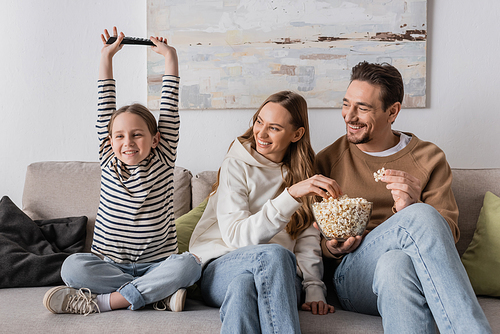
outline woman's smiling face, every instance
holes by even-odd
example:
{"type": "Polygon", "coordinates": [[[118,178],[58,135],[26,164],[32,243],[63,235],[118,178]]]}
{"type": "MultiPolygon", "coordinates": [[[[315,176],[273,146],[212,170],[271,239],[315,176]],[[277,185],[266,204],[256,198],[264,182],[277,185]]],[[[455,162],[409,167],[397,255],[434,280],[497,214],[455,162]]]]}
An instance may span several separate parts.
{"type": "Polygon", "coordinates": [[[268,102],[260,111],[256,121],[253,126],[253,132],[256,144],[256,151],[273,162],[280,163],[284,157],[290,144],[299,140],[302,136],[303,128],[295,129],[291,122],[291,116],[288,110],[279,104],[272,102],[268,102]]]}

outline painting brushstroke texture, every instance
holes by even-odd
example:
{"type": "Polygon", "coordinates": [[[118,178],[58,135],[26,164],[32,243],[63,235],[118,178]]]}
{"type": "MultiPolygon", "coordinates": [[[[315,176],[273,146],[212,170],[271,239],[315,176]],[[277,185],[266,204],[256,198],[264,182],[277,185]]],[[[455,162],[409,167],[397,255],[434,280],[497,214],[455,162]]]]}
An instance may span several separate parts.
{"type": "MultiPolygon", "coordinates": [[[[395,0],[391,1],[373,0],[330,1],[242,0],[199,1],[189,0],[147,0],[148,35],[164,36],[178,51],[181,82],[181,93],[180,109],[255,109],[271,94],[281,90],[291,90],[302,94],[307,100],[310,108],[340,108],[345,91],[349,83],[350,69],[360,61],[387,62],[398,68],[403,76],[405,87],[404,108],[418,108],[426,106],[426,76],[427,0],[395,0]]],[[[148,108],[158,110],[163,68],[163,59],[148,49],[148,108]]]]}

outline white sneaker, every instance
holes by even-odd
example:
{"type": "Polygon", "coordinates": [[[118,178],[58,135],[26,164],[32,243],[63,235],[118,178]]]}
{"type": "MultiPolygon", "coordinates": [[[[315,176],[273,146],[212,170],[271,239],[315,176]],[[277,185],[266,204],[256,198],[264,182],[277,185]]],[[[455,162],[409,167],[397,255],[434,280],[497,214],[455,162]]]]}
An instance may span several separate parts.
{"type": "Polygon", "coordinates": [[[178,312],[183,311],[187,294],[186,289],[182,288],[170,296],[153,304],[153,308],[160,311],[169,310],[174,312],[178,312]]]}
{"type": "Polygon", "coordinates": [[[96,295],[92,294],[90,290],[86,288],[83,288],[78,290],[65,286],[60,286],[49,289],[44,296],[43,303],[46,308],[53,313],[59,314],[60,313],[82,314],[86,316],[92,313],[100,312],[99,308],[95,300],[96,295]]]}

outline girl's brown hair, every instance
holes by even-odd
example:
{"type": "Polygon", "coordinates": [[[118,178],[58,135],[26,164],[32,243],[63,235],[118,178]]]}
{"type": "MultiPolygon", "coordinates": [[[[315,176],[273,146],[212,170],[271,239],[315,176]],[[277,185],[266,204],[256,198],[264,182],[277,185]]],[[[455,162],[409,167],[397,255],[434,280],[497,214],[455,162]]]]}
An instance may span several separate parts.
{"type": "Polygon", "coordinates": [[[114,111],[108,124],[108,131],[109,135],[112,135],[112,129],[113,123],[116,117],[121,114],[127,112],[138,115],[145,121],[149,131],[154,137],[158,132],[157,122],[153,114],[144,106],[140,104],[136,103],[131,105],[124,106],[119,109],[114,111]]]}
{"type": "MultiPolygon", "coordinates": [[[[291,142],[282,161],[282,169],[283,181],[281,186],[275,195],[276,198],[285,188],[289,187],[314,175],[314,171],[313,167],[315,155],[310,142],[307,103],[301,95],[290,91],[282,91],[272,95],[266,99],[254,115],[252,119],[252,126],[241,136],[243,143],[250,142],[255,149],[255,140],[253,132],[253,127],[258,118],[260,111],[267,103],[271,102],[279,104],[289,111],[291,118],[291,123],[296,131],[302,126],[305,130],[302,137],[296,142],[291,142]]],[[[302,205],[292,216],[290,222],[286,225],[286,230],[292,239],[296,239],[302,232],[310,226],[313,220],[311,205],[314,199],[310,196],[301,197],[302,205]]],[[[220,168],[219,170],[216,183],[213,186],[211,196],[216,192],[219,184],[220,168]]]]}

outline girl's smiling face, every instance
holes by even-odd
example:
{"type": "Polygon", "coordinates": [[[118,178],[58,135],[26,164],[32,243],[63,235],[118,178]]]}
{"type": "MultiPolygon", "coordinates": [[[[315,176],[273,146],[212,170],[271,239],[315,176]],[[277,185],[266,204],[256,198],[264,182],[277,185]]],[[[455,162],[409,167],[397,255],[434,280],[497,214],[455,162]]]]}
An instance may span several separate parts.
{"type": "Polygon", "coordinates": [[[150,153],[152,148],[154,148],[158,145],[160,136],[158,132],[154,137],[149,130],[145,120],[140,116],[136,114],[128,112],[124,112],[115,117],[112,126],[112,130],[110,136],[111,145],[114,153],[119,160],[128,165],[137,165],[146,158],[147,158],[150,153]]]}
{"type": "Polygon", "coordinates": [[[279,104],[272,102],[268,102],[260,111],[256,121],[253,126],[253,131],[255,142],[257,152],[273,162],[280,163],[284,157],[290,144],[299,140],[302,136],[304,132],[304,128],[295,129],[291,122],[291,116],[288,110],[279,104]]]}

